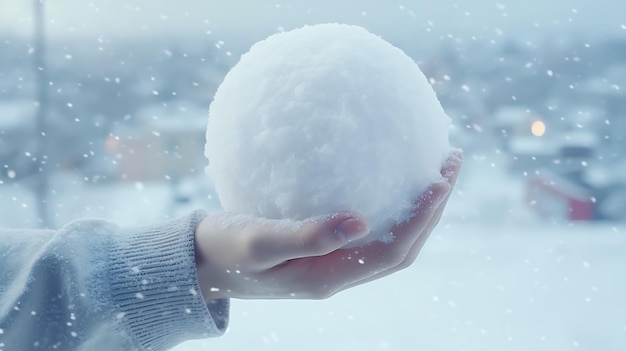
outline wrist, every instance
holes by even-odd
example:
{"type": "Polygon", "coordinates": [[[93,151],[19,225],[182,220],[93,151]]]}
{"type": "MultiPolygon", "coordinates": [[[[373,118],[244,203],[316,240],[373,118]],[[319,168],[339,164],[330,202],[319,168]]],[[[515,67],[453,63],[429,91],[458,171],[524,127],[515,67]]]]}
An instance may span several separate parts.
{"type": "Polygon", "coordinates": [[[210,255],[207,254],[207,243],[208,239],[212,234],[212,220],[211,216],[207,216],[197,224],[194,235],[195,240],[195,258],[197,277],[202,295],[205,301],[231,298],[232,289],[226,288],[226,282],[229,271],[225,269],[218,268],[210,259],[210,255]]]}

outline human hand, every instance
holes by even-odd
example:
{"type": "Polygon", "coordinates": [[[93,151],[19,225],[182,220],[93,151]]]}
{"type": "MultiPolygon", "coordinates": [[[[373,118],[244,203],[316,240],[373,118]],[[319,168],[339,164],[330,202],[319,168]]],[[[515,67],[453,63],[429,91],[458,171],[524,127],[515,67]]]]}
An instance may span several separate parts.
{"type": "Polygon", "coordinates": [[[205,300],[221,298],[277,299],[281,298],[320,299],[327,298],[345,289],[384,277],[411,265],[440,219],[461,167],[462,157],[460,152],[453,152],[441,168],[443,179],[430,185],[417,201],[413,215],[408,221],[396,225],[391,231],[395,239],[390,243],[375,241],[358,248],[342,248],[349,242],[363,237],[369,233],[365,220],[357,214],[345,212],[328,217],[298,221],[262,219],[225,212],[209,216],[200,223],[196,230],[196,262],[201,289],[205,300]]]}

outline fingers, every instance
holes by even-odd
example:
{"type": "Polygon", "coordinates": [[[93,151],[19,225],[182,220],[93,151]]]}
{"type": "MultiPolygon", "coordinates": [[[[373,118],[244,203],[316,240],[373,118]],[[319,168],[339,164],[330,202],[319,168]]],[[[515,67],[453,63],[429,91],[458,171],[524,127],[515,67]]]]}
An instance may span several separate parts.
{"type": "Polygon", "coordinates": [[[267,221],[259,227],[251,229],[257,233],[251,240],[251,252],[261,264],[271,267],[293,259],[325,255],[340,248],[350,241],[358,239],[368,234],[369,229],[364,219],[355,214],[344,213],[325,217],[311,219],[299,222],[287,221],[267,221]]]}
{"type": "Polygon", "coordinates": [[[431,184],[417,202],[416,206],[411,218],[407,221],[395,226],[392,230],[394,237],[394,241],[390,243],[377,242],[373,242],[363,248],[361,253],[369,258],[373,262],[379,261],[380,269],[386,269],[394,267],[400,263],[403,262],[413,245],[428,228],[429,230],[429,225],[437,214],[441,205],[447,197],[451,189],[450,184],[443,182],[431,184]]]}
{"type": "Polygon", "coordinates": [[[409,252],[402,263],[398,265],[397,270],[403,269],[409,267],[415,260],[432,232],[439,222],[450,196],[450,192],[439,206],[434,215],[431,219],[425,230],[421,234],[411,248],[409,252]]]}
{"type": "Polygon", "coordinates": [[[396,239],[410,242],[411,237],[414,241],[401,260],[402,256],[398,256],[398,264],[385,258],[384,251],[394,251],[389,247],[383,247],[379,253],[371,252],[371,257],[367,257],[368,253],[364,251],[359,262],[365,263],[382,259],[386,262],[387,268],[377,271],[353,272],[363,274],[360,278],[355,274],[352,281],[339,288],[335,292],[376,280],[408,267],[413,263],[432,232],[440,220],[450,196],[452,188],[456,183],[462,163],[462,155],[461,151],[454,151],[442,166],[441,173],[449,186],[447,191],[436,183],[432,185],[418,201],[416,212],[408,223],[401,224],[395,228],[396,239]],[[430,202],[431,207],[425,211],[421,211],[419,207],[423,208],[430,202]]]}
{"type": "Polygon", "coordinates": [[[435,209],[439,207],[442,202],[447,201],[447,197],[455,184],[462,162],[462,152],[459,150],[453,150],[444,162],[440,171],[443,178],[442,181],[431,184],[427,189],[420,197],[416,203],[414,211],[408,222],[401,223],[392,229],[392,233],[401,232],[413,233],[422,229],[425,224],[429,223],[435,209]]]}
{"type": "Polygon", "coordinates": [[[436,212],[425,230],[420,234],[415,242],[402,262],[391,268],[359,281],[353,283],[346,287],[346,289],[355,286],[374,281],[401,270],[409,267],[416,259],[427,240],[440,219],[449,197],[448,195],[442,204],[440,204],[436,212]]]}
{"type": "Polygon", "coordinates": [[[462,150],[456,149],[451,152],[449,156],[444,163],[441,170],[441,174],[453,188],[454,188],[462,165],[463,155],[462,150]]]}
{"type": "Polygon", "coordinates": [[[414,210],[408,221],[396,225],[391,231],[401,242],[398,244],[406,244],[406,241],[412,241],[414,238],[412,234],[421,232],[432,217],[439,206],[445,199],[451,190],[451,186],[445,181],[435,183],[431,184],[418,200],[415,204],[414,210]]]}
{"type": "Polygon", "coordinates": [[[420,198],[418,202],[419,207],[410,220],[396,227],[393,232],[395,237],[393,242],[385,243],[376,241],[359,248],[336,250],[322,257],[314,258],[315,262],[307,268],[315,281],[315,297],[327,297],[356,283],[380,274],[392,274],[392,269],[402,263],[420,234],[427,226],[437,211],[438,207],[448,194],[450,187],[446,182],[432,184],[420,198]]]}
{"type": "MultiPolygon", "coordinates": [[[[439,222],[452,192],[449,192],[442,203],[439,206],[426,229],[419,237],[409,252],[403,263],[397,268],[402,269],[408,267],[414,262],[428,238],[439,222]]],[[[462,155],[459,151],[455,151],[451,155],[444,164],[442,168],[441,173],[451,187],[451,189],[456,185],[462,162],[462,155]]]]}
{"type": "MultiPolygon", "coordinates": [[[[411,250],[417,245],[421,248],[431,232],[435,227],[440,219],[453,187],[455,185],[462,162],[462,154],[460,150],[455,150],[449,156],[443,164],[440,172],[443,178],[443,181],[431,184],[418,200],[415,207],[412,217],[406,222],[397,225],[391,230],[396,238],[394,245],[402,250],[405,254],[405,258],[411,254],[411,250]]],[[[388,251],[393,249],[393,245],[383,247],[388,251]]]]}

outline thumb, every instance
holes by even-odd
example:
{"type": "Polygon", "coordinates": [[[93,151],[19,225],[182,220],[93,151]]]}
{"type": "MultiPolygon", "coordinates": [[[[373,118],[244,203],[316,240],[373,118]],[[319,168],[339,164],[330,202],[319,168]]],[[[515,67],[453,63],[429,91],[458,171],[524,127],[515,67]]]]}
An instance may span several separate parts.
{"type": "MultiPolygon", "coordinates": [[[[255,248],[258,257],[264,257],[264,261],[269,265],[276,265],[288,260],[316,256],[323,256],[344,246],[349,242],[363,237],[369,233],[369,227],[364,219],[354,213],[342,213],[329,216],[311,218],[303,221],[293,222],[289,225],[281,225],[277,223],[265,224],[273,226],[274,231],[267,227],[260,231],[265,234],[263,238],[258,238],[257,244],[261,244],[255,248]]],[[[285,221],[275,221],[280,223],[285,221]]]]}

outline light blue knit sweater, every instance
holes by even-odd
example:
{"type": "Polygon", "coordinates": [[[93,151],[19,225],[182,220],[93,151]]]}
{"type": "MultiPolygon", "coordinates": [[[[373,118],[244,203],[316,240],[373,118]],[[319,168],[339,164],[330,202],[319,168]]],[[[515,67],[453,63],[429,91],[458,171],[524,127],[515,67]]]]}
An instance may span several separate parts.
{"type": "Polygon", "coordinates": [[[186,217],[155,225],[131,228],[122,228],[103,220],[79,220],[69,224],[57,231],[13,230],[0,230],[0,350],[23,351],[37,350],[86,351],[147,350],[160,351],[169,349],[182,341],[221,335],[226,328],[229,310],[229,300],[217,300],[207,303],[203,299],[196,276],[194,246],[194,231],[197,224],[207,214],[197,211],[186,217]]]}

